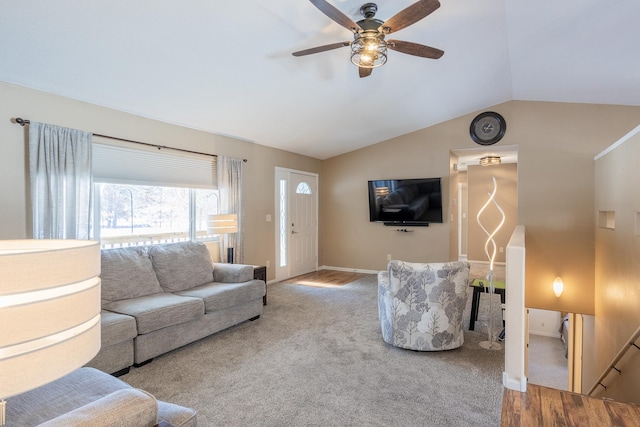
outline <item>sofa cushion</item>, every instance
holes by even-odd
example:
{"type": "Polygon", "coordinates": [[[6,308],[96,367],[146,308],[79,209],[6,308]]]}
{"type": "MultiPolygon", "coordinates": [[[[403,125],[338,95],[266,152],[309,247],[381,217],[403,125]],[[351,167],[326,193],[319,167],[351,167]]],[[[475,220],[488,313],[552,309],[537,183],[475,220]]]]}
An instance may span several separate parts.
{"type": "Polygon", "coordinates": [[[170,292],[180,291],[195,287],[206,283],[210,283],[213,279],[213,266],[209,252],[206,246],[200,242],[192,242],[191,241],[162,245],[152,246],[149,251],[150,256],[159,282],[161,286],[165,291],[170,292]]]}
{"type": "Polygon", "coordinates": [[[250,265],[221,263],[214,263],[214,267],[213,282],[234,283],[251,281],[254,277],[254,266],[250,265]]]}
{"type": "Polygon", "coordinates": [[[103,302],[116,301],[158,293],[163,291],[154,272],[147,248],[143,247],[130,247],[126,248],[108,249],[101,251],[101,278],[102,298],[103,302]]]}
{"type": "Polygon", "coordinates": [[[223,283],[215,282],[177,293],[179,295],[199,298],[203,300],[205,305],[205,310],[207,313],[231,307],[249,301],[262,298],[265,294],[265,282],[257,279],[242,283],[223,283]]]}
{"type": "Polygon", "coordinates": [[[137,334],[136,323],[134,318],[130,316],[105,310],[101,310],[101,347],[104,348],[109,346],[115,344],[135,338],[137,334]]]}
{"type": "Polygon", "coordinates": [[[171,403],[162,401],[158,401],[158,420],[160,421],[164,420],[169,422],[173,427],[197,427],[197,414],[195,410],[171,403]]]}
{"type": "Polygon", "coordinates": [[[131,389],[129,385],[118,379],[96,369],[87,367],[78,369],[59,379],[32,390],[7,399],[7,409],[6,420],[8,425],[17,426],[35,426],[81,407],[120,389],[131,389]]]}
{"type": "Polygon", "coordinates": [[[156,399],[146,392],[132,388],[125,388],[114,392],[74,410],[63,414],[38,426],[43,427],[106,427],[127,426],[152,427],[157,425],[158,405],[156,399]]]}
{"type": "Polygon", "coordinates": [[[113,302],[106,304],[104,308],[111,311],[135,317],[138,334],[144,334],[170,326],[198,319],[204,315],[204,304],[201,299],[184,296],[175,295],[170,293],[161,293],[157,294],[113,302]]]}
{"type": "MultiPolygon", "coordinates": [[[[82,407],[119,390],[127,389],[132,390],[133,388],[121,380],[96,369],[87,367],[78,369],[55,381],[22,394],[7,399],[7,426],[35,426],[82,407]]],[[[158,401],[158,420],[166,420],[176,427],[183,426],[195,426],[197,422],[195,413],[193,409],[158,401]]],[[[136,422],[117,424],[120,425],[137,425],[136,422]]]]}

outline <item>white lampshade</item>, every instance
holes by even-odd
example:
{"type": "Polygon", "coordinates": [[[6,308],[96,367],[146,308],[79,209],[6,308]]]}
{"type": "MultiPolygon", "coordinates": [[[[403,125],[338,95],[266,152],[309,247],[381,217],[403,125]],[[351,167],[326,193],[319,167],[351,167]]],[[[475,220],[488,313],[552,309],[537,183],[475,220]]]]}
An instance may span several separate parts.
{"type": "Polygon", "coordinates": [[[221,214],[217,215],[208,215],[208,230],[210,234],[225,234],[234,233],[238,232],[238,219],[237,214],[221,214]]]}
{"type": "Polygon", "coordinates": [[[100,348],[100,243],[93,241],[65,240],[0,240],[0,351],[0,399],[7,398],[27,391],[55,380],[84,365],[96,355],[100,348]]]}

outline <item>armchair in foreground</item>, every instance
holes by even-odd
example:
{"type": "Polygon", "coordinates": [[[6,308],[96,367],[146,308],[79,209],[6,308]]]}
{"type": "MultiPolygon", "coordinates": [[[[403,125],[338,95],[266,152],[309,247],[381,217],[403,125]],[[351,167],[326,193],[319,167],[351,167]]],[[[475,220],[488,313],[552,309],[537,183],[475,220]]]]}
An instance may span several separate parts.
{"type": "Polygon", "coordinates": [[[413,263],[393,260],[388,263],[388,271],[378,272],[378,304],[383,340],[392,346],[421,351],[435,351],[459,348],[464,342],[463,327],[463,313],[466,303],[470,263],[462,261],[443,263],[413,263]]]}

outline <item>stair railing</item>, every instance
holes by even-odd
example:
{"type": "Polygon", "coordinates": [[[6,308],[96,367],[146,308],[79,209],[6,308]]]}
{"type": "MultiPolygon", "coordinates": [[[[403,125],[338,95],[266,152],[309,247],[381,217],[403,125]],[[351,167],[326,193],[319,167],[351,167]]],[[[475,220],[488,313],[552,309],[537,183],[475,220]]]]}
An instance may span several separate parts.
{"type": "Polygon", "coordinates": [[[617,369],[616,365],[622,358],[630,348],[634,347],[640,351],[640,347],[635,343],[640,337],[640,325],[614,358],[609,365],[591,388],[587,394],[590,395],[600,386],[606,390],[608,388],[602,383],[612,370],[616,371],[620,374],[622,373],[621,369],[617,369]]]}

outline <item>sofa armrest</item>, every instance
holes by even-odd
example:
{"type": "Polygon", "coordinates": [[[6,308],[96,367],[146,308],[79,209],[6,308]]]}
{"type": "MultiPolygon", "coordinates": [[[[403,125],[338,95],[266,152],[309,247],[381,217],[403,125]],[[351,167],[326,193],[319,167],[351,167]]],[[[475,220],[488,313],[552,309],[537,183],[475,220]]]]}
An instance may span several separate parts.
{"type": "Polygon", "coordinates": [[[250,265],[240,264],[214,263],[213,278],[214,282],[231,283],[240,283],[252,280],[254,276],[254,266],[250,265]]]}
{"type": "Polygon", "coordinates": [[[148,393],[132,388],[118,390],[76,409],[39,425],[39,427],[72,427],[76,426],[89,427],[130,426],[151,427],[157,424],[158,405],[156,399],[148,393]]]}

